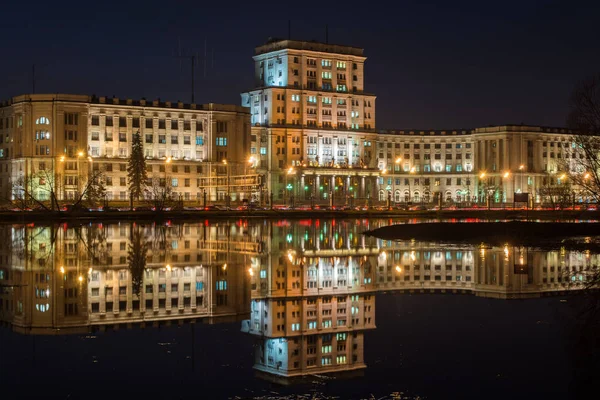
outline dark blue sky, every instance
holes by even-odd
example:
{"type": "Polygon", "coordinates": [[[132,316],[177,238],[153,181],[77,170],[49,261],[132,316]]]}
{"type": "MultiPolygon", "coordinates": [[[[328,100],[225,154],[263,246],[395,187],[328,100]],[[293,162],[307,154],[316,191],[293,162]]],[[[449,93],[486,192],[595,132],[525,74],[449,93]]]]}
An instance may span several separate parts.
{"type": "Polygon", "coordinates": [[[325,24],[329,25],[329,42],[364,47],[366,55],[366,90],[377,94],[377,128],[455,128],[507,123],[524,123],[557,126],[564,125],[569,94],[577,81],[600,71],[597,18],[600,8],[594,1],[428,1],[397,1],[392,8],[379,6],[374,2],[246,2],[160,1],[148,0],[143,2],[10,2],[2,7],[1,17],[0,99],[31,91],[31,64],[37,64],[37,92],[64,92],[140,98],[189,101],[190,66],[172,57],[177,50],[179,37],[182,49],[203,54],[206,37],[209,55],[214,52],[214,62],[208,59],[207,78],[203,78],[203,60],[197,69],[196,102],[240,103],[239,93],[251,87],[253,76],[252,49],[271,36],[287,37],[287,20],[292,19],[292,38],[325,40],[325,24]]]}

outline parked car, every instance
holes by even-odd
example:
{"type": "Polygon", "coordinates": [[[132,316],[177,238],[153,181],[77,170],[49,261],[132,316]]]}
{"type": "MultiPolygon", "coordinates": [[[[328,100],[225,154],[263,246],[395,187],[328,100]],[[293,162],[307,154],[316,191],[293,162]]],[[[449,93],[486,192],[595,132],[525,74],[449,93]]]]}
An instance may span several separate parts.
{"type": "Polygon", "coordinates": [[[64,206],[61,210],[67,212],[88,212],[91,210],[80,203],[75,204],[68,204],[64,206]]]}

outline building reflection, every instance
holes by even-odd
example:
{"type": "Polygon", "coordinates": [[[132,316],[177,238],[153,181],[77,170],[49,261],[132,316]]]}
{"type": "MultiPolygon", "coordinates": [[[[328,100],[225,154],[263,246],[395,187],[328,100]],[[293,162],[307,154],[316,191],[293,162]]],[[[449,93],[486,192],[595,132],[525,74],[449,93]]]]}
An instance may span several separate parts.
{"type": "Polygon", "coordinates": [[[390,224],[390,220],[248,220],[180,223],[117,223],[70,226],[0,225],[0,320],[17,332],[32,334],[80,333],[121,325],[153,325],[171,321],[199,320],[211,323],[241,321],[243,331],[256,337],[255,370],[263,377],[285,383],[296,377],[336,372],[355,374],[364,369],[364,333],[376,328],[375,299],[379,292],[430,293],[465,293],[494,298],[527,298],[564,292],[573,287],[569,283],[583,279],[586,271],[598,265],[598,255],[561,249],[550,251],[521,247],[516,244],[492,247],[407,241],[401,242],[384,241],[361,235],[363,231],[390,224]]]}

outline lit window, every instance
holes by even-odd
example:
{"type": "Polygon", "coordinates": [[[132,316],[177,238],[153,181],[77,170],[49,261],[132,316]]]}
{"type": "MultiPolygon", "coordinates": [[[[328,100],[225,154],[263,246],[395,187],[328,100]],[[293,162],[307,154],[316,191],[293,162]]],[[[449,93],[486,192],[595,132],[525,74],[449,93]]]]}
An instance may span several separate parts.
{"type": "Polygon", "coordinates": [[[36,125],[49,125],[50,123],[48,118],[46,117],[41,117],[37,119],[36,120],[36,125]]]}

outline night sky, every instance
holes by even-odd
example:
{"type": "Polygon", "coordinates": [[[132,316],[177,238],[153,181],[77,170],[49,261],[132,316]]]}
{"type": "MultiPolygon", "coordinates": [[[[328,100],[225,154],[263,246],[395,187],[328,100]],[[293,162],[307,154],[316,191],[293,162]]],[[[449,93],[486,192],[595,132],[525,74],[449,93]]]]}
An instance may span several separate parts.
{"type": "Polygon", "coordinates": [[[428,1],[397,1],[392,8],[375,6],[376,2],[316,2],[296,1],[245,2],[161,1],[148,0],[143,2],[9,2],[2,6],[0,24],[2,28],[0,68],[0,99],[32,91],[31,66],[36,63],[36,92],[93,94],[137,99],[142,98],[190,102],[190,62],[173,58],[179,48],[188,53],[198,53],[201,59],[196,72],[196,102],[240,103],[239,93],[253,87],[253,49],[271,37],[287,37],[289,18],[292,22],[292,39],[325,41],[325,25],[329,25],[329,42],[366,48],[366,90],[377,95],[377,129],[444,128],[468,128],[507,123],[564,126],[569,94],[577,81],[600,71],[597,18],[600,8],[595,1],[428,1]],[[204,44],[206,38],[208,51],[207,70],[204,78],[204,44]]]}

